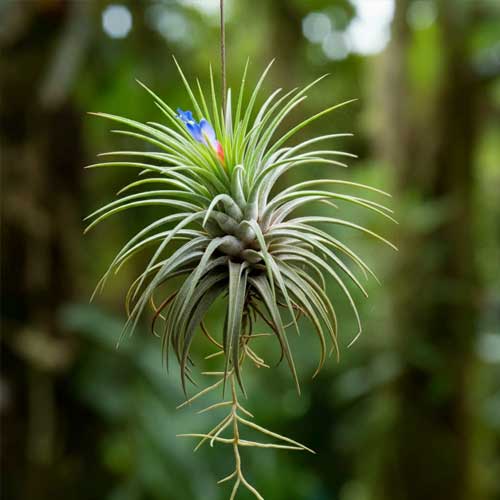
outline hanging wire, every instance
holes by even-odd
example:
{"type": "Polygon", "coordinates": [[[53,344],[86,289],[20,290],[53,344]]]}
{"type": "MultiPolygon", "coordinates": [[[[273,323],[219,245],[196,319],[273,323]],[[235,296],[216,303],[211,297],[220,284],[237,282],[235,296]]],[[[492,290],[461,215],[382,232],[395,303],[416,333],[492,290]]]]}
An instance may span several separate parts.
{"type": "Polygon", "coordinates": [[[221,33],[220,38],[221,60],[221,76],[222,98],[222,103],[223,115],[225,118],[226,106],[226,72],[225,49],[225,33],[224,10],[224,0],[220,0],[220,31],[221,33]]]}

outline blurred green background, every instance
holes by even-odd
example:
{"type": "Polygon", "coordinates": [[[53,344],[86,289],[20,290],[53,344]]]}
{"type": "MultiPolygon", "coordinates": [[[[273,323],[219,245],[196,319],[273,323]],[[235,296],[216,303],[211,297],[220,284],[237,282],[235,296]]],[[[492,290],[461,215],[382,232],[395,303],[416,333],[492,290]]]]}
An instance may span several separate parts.
{"type": "MultiPolygon", "coordinates": [[[[303,135],[354,131],[355,137],[338,142],[338,147],[360,155],[347,170],[334,175],[392,191],[398,227],[354,209],[347,215],[388,237],[400,247],[399,254],[349,232],[344,235],[381,277],[382,286],[369,282],[370,299],[359,300],[365,332],[352,348],[346,349],[356,330],[353,316],[333,287],[331,293],[340,310],[342,355],[311,381],[317,357],[314,335],[308,330],[292,341],[304,393],[298,398],[285,366],[255,373],[248,379],[249,407],[264,425],[315,448],[317,455],[260,450],[243,455],[248,476],[269,500],[465,500],[500,499],[500,1],[491,0],[226,0],[228,85],[236,87],[248,57],[252,81],[273,57],[277,58],[260,100],[277,87],[303,86],[323,73],[330,73],[286,125],[327,106],[355,96],[359,101],[315,123],[303,135]]],[[[207,83],[210,62],[219,73],[218,0],[90,1],[4,0],[0,1],[2,222],[2,359],[0,389],[2,475],[1,490],[3,500],[212,500],[229,498],[229,487],[214,484],[232,469],[231,453],[222,447],[191,452],[194,443],[174,437],[176,433],[207,430],[212,417],[195,415],[201,405],[175,411],[182,398],[177,371],[167,374],[161,363],[160,342],[144,328],[115,348],[124,320],[122,301],[127,284],[145,262],[140,257],[123,270],[92,305],[87,304],[94,285],[121,244],[156,214],[145,209],[118,216],[83,238],[83,217],[113,195],[132,174],[115,170],[83,171],[99,152],[138,147],[130,138],[109,134],[109,125],[84,113],[102,110],[142,120],[161,120],[160,113],[134,79],[141,79],[173,107],[189,105],[171,56],[175,54],[189,78],[207,83]]],[[[313,171],[291,171],[287,183],[322,173],[316,166],[313,171]]],[[[195,354],[199,362],[210,347],[200,338],[195,354]]],[[[209,321],[214,329],[220,320],[216,310],[209,321]]]]}

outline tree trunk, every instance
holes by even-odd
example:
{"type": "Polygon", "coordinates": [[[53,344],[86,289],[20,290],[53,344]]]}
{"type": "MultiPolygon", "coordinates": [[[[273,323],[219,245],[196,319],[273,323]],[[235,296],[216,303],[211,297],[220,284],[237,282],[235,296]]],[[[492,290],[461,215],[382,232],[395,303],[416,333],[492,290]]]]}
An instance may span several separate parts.
{"type": "Polygon", "coordinates": [[[401,374],[392,388],[394,411],[378,476],[376,497],[385,500],[470,500],[478,498],[471,490],[471,419],[467,398],[471,373],[478,302],[472,228],[473,156],[477,138],[478,88],[471,71],[464,59],[468,17],[460,8],[441,1],[437,22],[440,33],[441,74],[432,93],[435,97],[433,105],[423,109],[418,121],[411,109],[416,97],[409,80],[407,64],[411,34],[406,22],[406,11],[409,1],[398,1],[391,45],[388,52],[389,69],[384,84],[388,124],[385,148],[395,169],[400,199],[406,207],[400,212],[399,255],[393,291],[396,342],[402,368],[401,374]]]}
{"type": "Polygon", "coordinates": [[[61,454],[66,444],[65,423],[69,421],[70,403],[63,403],[65,382],[63,376],[72,359],[74,345],[59,328],[58,308],[73,297],[77,283],[81,230],[80,183],[82,150],[81,114],[71,101],[70,93],[87,41],[89,2],[55,2],[12,3],[3,10],[4,29],[2,39],[0,128],[2,157],[2,381],[11,396],[4,410],[2,423],[11,430],[2,443],[2,493],[8,498],[56,498],[58,489],[64,491],[69,474],[61,482],[61,454]]]}

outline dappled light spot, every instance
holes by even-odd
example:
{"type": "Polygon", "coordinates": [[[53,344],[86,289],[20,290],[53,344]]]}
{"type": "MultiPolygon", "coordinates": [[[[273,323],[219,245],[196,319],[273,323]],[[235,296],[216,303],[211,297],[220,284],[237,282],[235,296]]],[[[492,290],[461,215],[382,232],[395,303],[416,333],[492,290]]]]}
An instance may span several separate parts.
{"type": "Polygon", "coordinates": [[[312,12],[305,17],[302,22],[302,28],[304,36],[310,41],[314,43],[321,43],[330,32],[331,30],[331,23],[330,19],[326,14],[318,12],[312,12]]]}
{"type": "Polygon", "coordinates": [[[393,0],[379,0],[375,1],[369,0],[350,0],[356,9],[356,16],[349,25],[346,31],[346,35],[350,43],[350,48],[351,52],[363,55],[369,55],[381,52],[386,46],[390,39],[390,26],[394,13],[395,6],[393,0]]]}
{"type": "Polygon", "coordinates": [[[395,7],[394,0],[350,0],[357,13],[344,30],[334,28],[340,25],[339,20],[333,19],[327,14],[323,12],[312,12],[303,18],[302,29],[304,37],[312,43],[321,45],[324,56],[332,60],[343,60],[351,53],[363,55],[370,55],[379,53],[386,47],[390,39],[390,27],[394,14],[395,7]]]}
{"type": "Polygon", "coordinates": [[[167,40],[179,43],[181,42],[186,45],[190,45],[192,40],[192,34],[190,31],[190,26],[184,14],[175,10],[168,9],[161,5],[153,5],[146,10],[146,14],[145,16],[147,24],[150,26],[167,40]]]}
{"type": "Polygon", "coordinates": [[[437,16],[436,7],[434,3],[428,0],[418,0],[408,6],[407,17],[408,23],[412,28],[420,30],[430,28],[435,21],[437,16]]]}
{"type": "Polygon", "coordinates": [[[124,38],[128,35],[132,28],[132,15],[129,9],[123,5],[110,5],[102,12],[102,26],[104,31],[109,37],[119,39],[124,38]]]}
{"type": "Polygon", "coordinates": [[[338,31],[333,31],[323,40],[322,47],[323,51],[326,57],[332,60],[341,60],[346,58],[349,54],[349,50],[348,41],[343,33],[338,31]]]}

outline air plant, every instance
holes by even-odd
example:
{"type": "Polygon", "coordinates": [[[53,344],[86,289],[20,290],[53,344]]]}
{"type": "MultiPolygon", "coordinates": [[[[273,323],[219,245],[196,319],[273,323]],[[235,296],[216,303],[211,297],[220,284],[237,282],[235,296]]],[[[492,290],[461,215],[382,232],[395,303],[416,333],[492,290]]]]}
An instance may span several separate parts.
{"type": "Polygon", "coordinates": [[[307,180],[278,191],[276,183],[292,169],[319,164],[329,167],[346,167],[340,159],[356,155],[316,145],[351,134],[331,133],[289,145],[290,139],[312,122],[351,102],[336,104],[304,120],[280,135],[278,131],[283,121],[306,97],[306,93],[323,78],[301,89],[294,89],[281,96],[281,88],[273,92],[257,110],[258,95],[270,65],[263,73],[245,104],[246,66],[235,107],[228,89],[225,106],[221,108],[217,98],[212,73],[208,101],[199,81],[193,89],[178,66],[194,112],[173,109],[142,83],[163,115],[164,123],[143,123],[122,117],[103,113],[94,113],[126,127],[116,131],[144,142],[155,151],[117,151],[101,155],[111,159],[88,168],[113,167],[139,170],[139,177],[119,192],[124,195],[91,214],[89,229],[113,215],[136,207],[155,206],[157,218],[141,230],[121,248],[99,283],[97,290],[133,256],[140,252],[153,249],[147,266],[131,285],[126,296],[127,321],[123,333],[132,332],[148,304],[153,308],[152,330],[160,336],[167,365],[170,351],[178,361],[183,390],[187,395],[187,382],[193,378],[192,346],[198,334],[205,335],[217,350],[206,357],[220,357],[223,361],[219,371],[206,373],[217,381],[186,400],[181,407],[216,389],[221,389],[223,400],[201,411],[226,408],[228,413],[217,426],[205,433],[183,435],[200,438],[197,448],[206,442],[232,445],[235,457],[235,471],[219,482],[235,479],[230,499],[234,499],[238,488],[243,485],[257,498],[263,498],[243,475],[239,448],[247,446],[313,451],[302,444],[261,427],[252,421],[253,415],[240,404],[238,395],[245,392],[243,366],[269,367],[256,349],[254,340],[263,334],[256,330],[257,323],[264,324],[277,342],[299,391],[299,384],[289,339],[290,330],[299,331],[299,317],[310,321],[320,345],[317,373],[331,352],[338,352],[337,337],[338,327],[334,304],[327,293],[327,283],[333,283],[350,304],[361,332],[360,318],[347,281],[366,295],[366,291],[353,270],[353,266],[366,277],[374,273],[355,252],[335,235],[335,228],[340,226],[364,233],[391,246],[390,242],[374,232],[341,217],[313,215],[294,216],[296,210],[318,202],[337,210],[343,202],[361,207],[393,220],[389,209],[358,194],[344,194],[331,189],[339,186],[386,195],[382,191],[366,185],[331,178],[307,180]],[[209,332],[204,322],[206,314],[218,299],[226,303],[224,325],[221,332],[209,332]],[[240,436],[246,426],[274,439],[270,442],[248,441],[240,436]],[[165,296],[165,283],[181,279],[181,285],[165,296]],[[331,227],[331,232],[321,229],[321,225],[331,227]]]}

